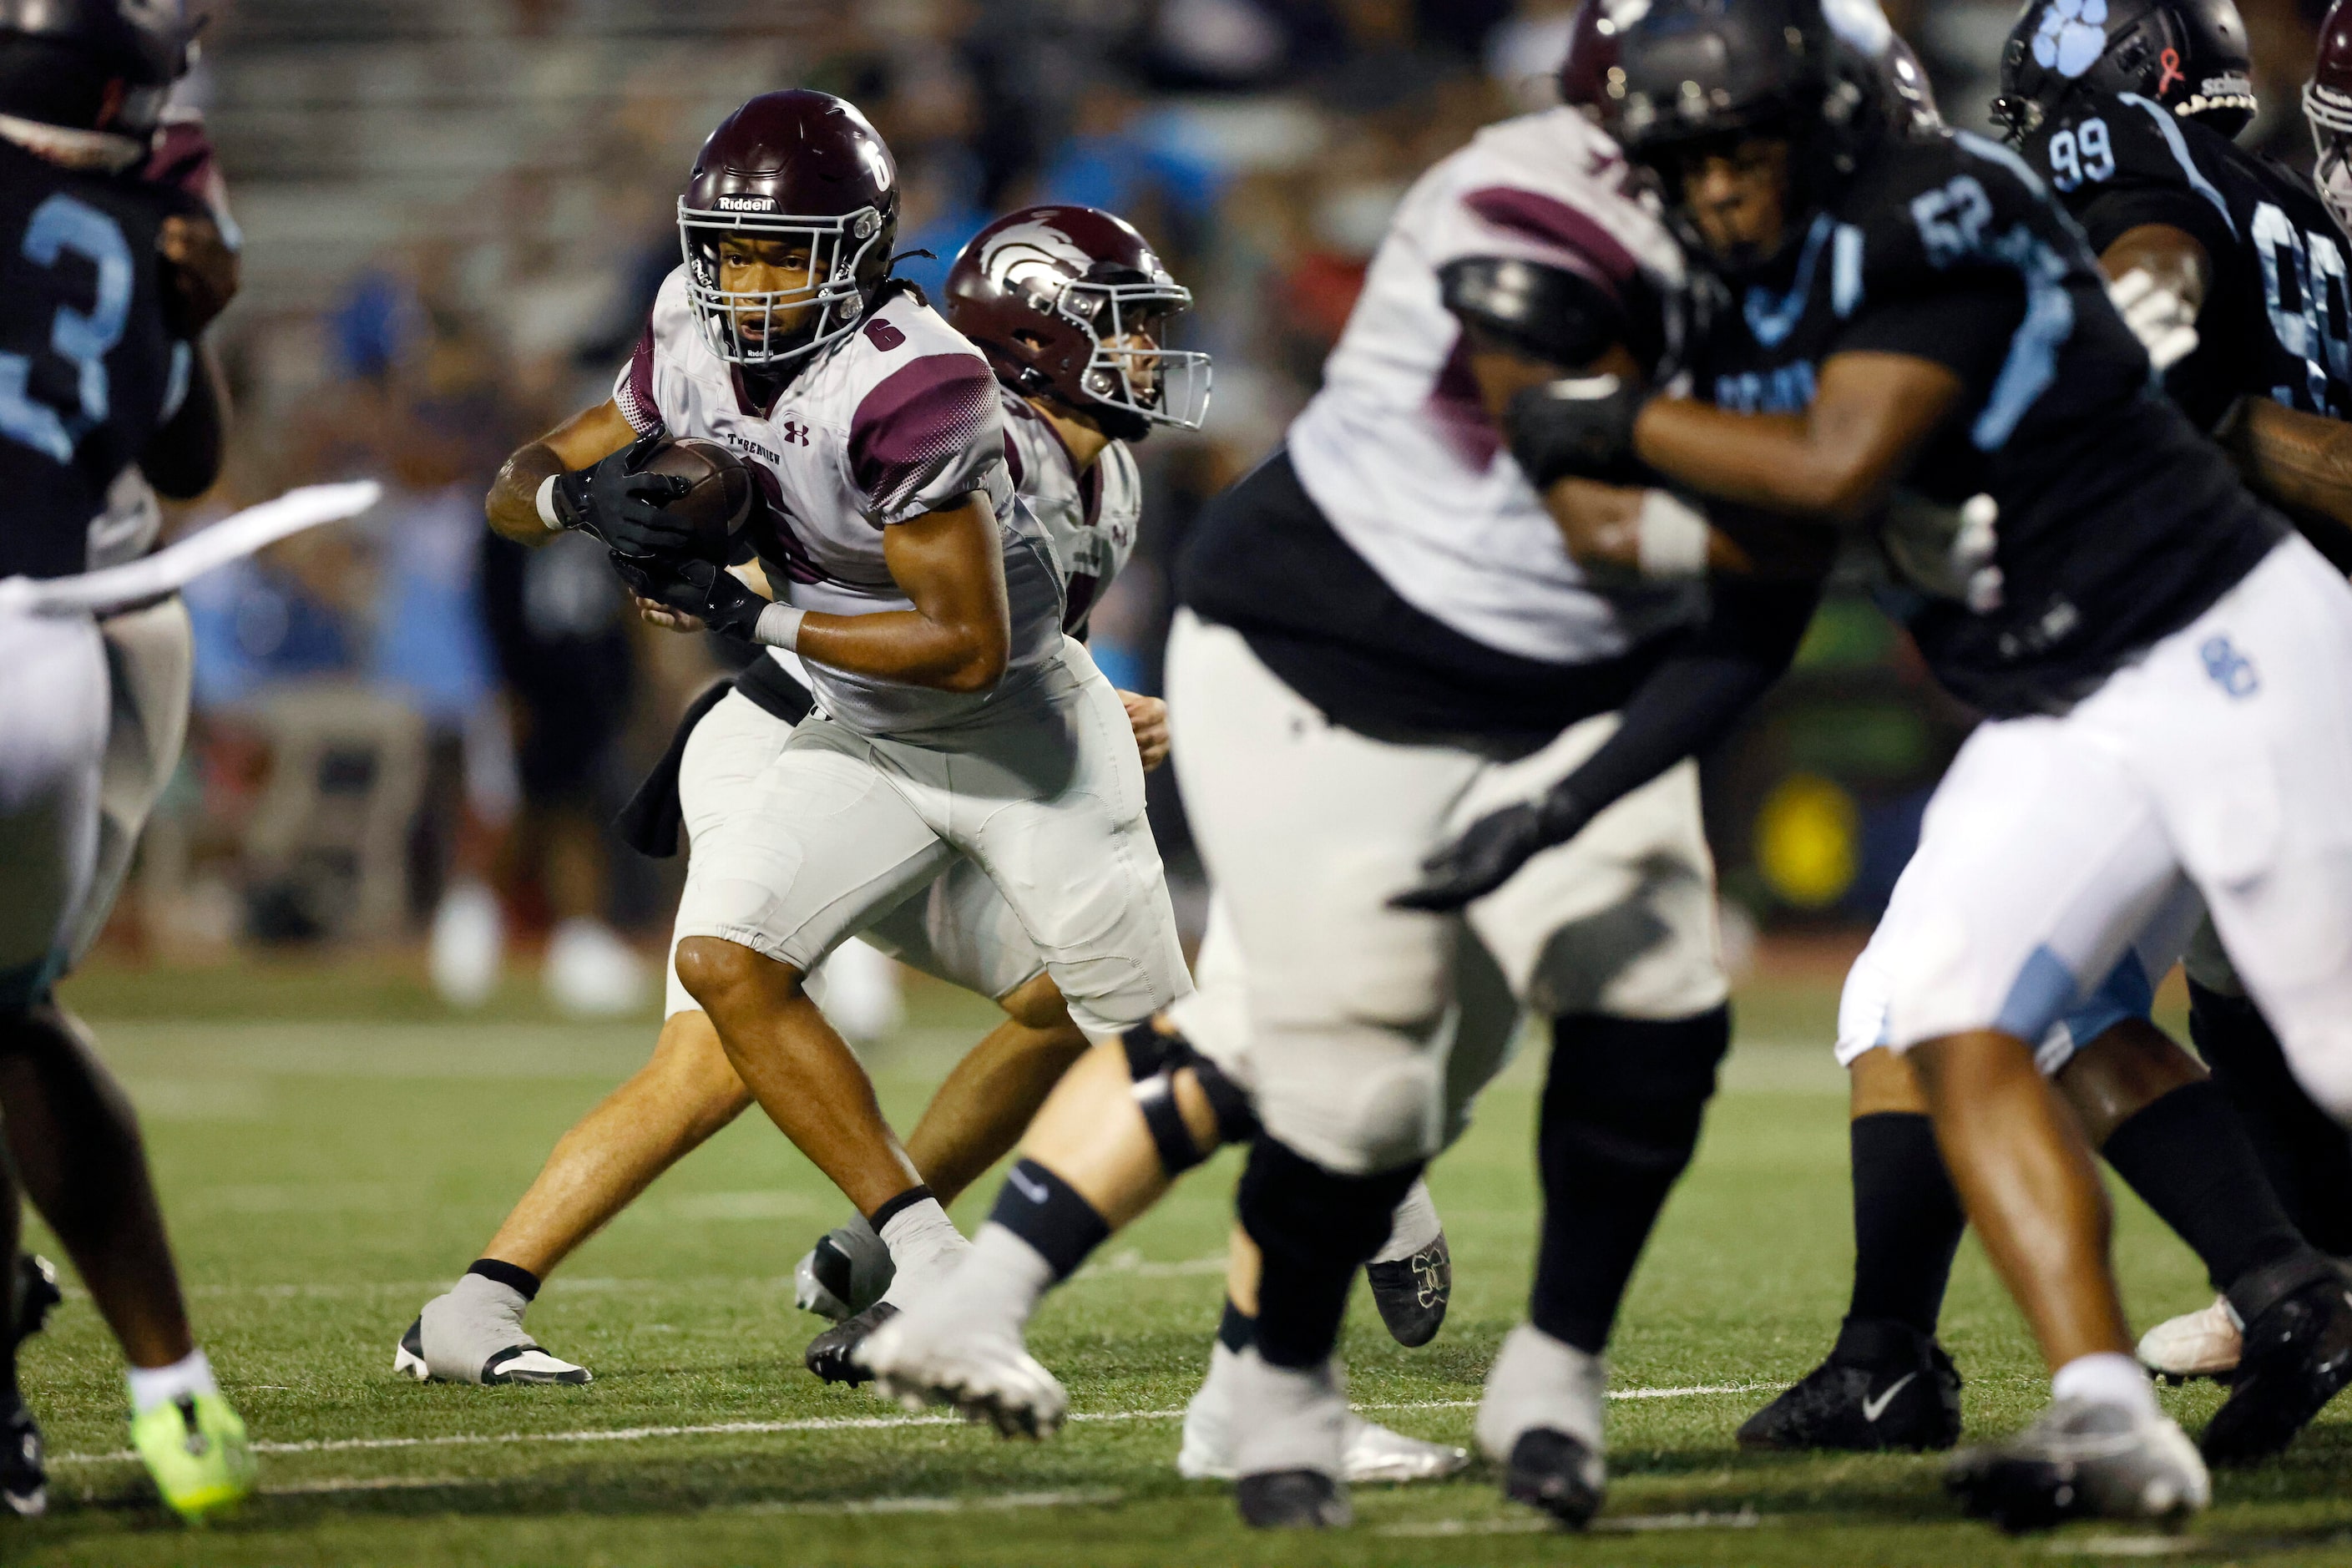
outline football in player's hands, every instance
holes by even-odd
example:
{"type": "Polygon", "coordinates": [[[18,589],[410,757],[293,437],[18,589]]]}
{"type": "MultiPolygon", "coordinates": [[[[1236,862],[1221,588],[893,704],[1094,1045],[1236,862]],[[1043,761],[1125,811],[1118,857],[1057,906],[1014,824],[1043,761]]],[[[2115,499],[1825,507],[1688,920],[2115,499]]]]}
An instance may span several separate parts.
{"type": "Polygon", "coordinates": [[[733,451],[717,441],[689,437],[672,440],[650,454],[639,472],[683,480],[685,488],[660,507],[667,518],[683,525],[687,537],[677,548],[680,552],[723,565],[734,560],[738,537],[752,515],[755,489],[752,474],[733,451]]]}

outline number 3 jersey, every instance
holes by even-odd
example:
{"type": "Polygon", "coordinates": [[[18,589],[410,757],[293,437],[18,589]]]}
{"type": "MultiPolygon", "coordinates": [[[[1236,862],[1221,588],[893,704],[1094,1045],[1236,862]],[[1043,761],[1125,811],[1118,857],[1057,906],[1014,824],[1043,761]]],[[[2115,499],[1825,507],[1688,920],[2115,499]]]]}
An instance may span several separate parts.
{"type": "Polygon", "coordinates": [[[1956,375],[1963,388],[1957,409],[1930,437],[1903,483],[1947,507],[1989,492],[1999,506],[1990,571],[1979,573],[1967,602],[1916,592],[1896,605],[1937,678],[1957,695],[1994,716],[2062,710],[2151,642],[2188,623],[2244,575],[2283,536],[2284,524],[2244,490],[2231,467],[2154,382],[2146,353],[2113,308],[2080,230],[2053,205],[2041,180],[2011,150],[1964,132],[1886,141],[1873,151],[1790,252],[1736,289],[1695,369],[1696,390],[1724,407],[1746,413],[1802,413],[1813,403],[1820,366],[1841,353],[1885,353],[1928,361],[1956,375]]]}
{"type": "Polygon", "coordinates": [[[2200,427],[2210,428],[2240,395],[2268,396],[2284,405],[2339,418],[2352,416],[2352,340],[2345,241],[2315,193],[2296,174],[2143,96],[2102,95],[2047,121],[2020,146],[2100,254],[2136,226],[2164,225],[2185,231],[2202,244],[2213,269],[2200,324],[2200,347],[2167,373],[2167,387],[2200,427]]]}
{"type": "Polygon", "coordinates": [[[0,575],[55,576],[77,574],[121,552],[110,541],[110,497],[143,489],[131,468],[186,394],[192,353],[165,326],[157,239],[164,217],[203,210],[192,198],[130,174],[115,176],[65,168],[0,140],[0,493],[7,499],[0,527],[0,575]]]}
{"type": "Polygon", "coordinates": [[[912,292],[894,292],[856,329],[807,358],[765,407],[756,405],[739,371],[709,348],[687,302],[682,267],[662,285],[646,331],[614,386],[614,402],[635,429],[722,440],[746,462],[767,501],[751,540],[768,577],[798,608],[846,616],[911,608],[884,559],[885,530],[982,493],[998,520],[1013,626],[1008,671],[994,693],[960,694],[867,677],[810,662],[804,668],[818,700],[834,718],[869,733],[903,733],[958,721],[1027,678],[1060,651],[1065,593],[1050,544],[1031,508],[1018,498],[1007,469],[1004,420],[998,384],[983,356],[912,292]]]}

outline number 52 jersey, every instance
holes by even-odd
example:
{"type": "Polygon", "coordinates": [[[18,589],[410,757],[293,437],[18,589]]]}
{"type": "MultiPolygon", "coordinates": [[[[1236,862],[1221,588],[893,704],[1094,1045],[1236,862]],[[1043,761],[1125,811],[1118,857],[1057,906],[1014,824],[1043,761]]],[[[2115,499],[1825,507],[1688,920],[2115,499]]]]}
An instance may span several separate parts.
{"type": "Polygon", "coordinates": [[[2138,94],[2095,97],[2048,120],[2025,139],[2020,150],[2101,254],[2132,227],[2160,224],[2186,231],[2207,250],[2212,271],[2197,350],[2167,373],[2167,389],[2197,423],[2209,430],[2239,395],[2267,396],[2286,406],[2338,418],[2352,417],[2352,291],[2347,290],[2347,243],[2311,186],[2293,172],[2138,94]]]}
{"type": "Polygon", "coordinates": [[[111,487],[185,397],[192,353],[165,326],[157,239],[164,217],[198,209],[193,199],[135,177],[67,169],[0,141],[0,576],[55,577],[88,570],[111,487]]]}

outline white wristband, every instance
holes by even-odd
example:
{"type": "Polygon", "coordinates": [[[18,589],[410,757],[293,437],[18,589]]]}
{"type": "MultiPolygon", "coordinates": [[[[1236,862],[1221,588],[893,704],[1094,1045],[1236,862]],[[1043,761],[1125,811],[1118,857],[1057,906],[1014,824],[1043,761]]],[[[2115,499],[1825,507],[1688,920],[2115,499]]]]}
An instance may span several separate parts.
{"type": "Polygon", "coordinates": [[[564,526],[554,510],[554,493],[559,476],[550,476],[538,487],[535,497],[535,505],[538,515],[549,531],[561,531],[564,526]]]}
{"type": "Polygon", "coordinates": [[[1668,491],[1654,489],[1645,490],[1637,519],[1638,560],[1643,576],[1654,579],[1689,578],[1703,574],[1706,567],[1711,530],[1704,515],[1668,491]]]}
{"type": "Polygon", "coordinates": [[[794,651],[801,626],[807,611],[781,604],[771,604],[761,610],[754,626],[754,640],[763,646],[794,651]]]}

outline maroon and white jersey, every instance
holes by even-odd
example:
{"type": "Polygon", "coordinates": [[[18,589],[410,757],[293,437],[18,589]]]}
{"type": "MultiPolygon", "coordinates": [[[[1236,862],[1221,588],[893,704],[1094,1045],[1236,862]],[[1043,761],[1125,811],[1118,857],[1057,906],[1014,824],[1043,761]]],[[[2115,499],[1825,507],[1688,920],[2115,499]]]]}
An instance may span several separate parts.
{"type": "Polygon", "coordinates": [[[1091,468],[1082,475],[1058,433],[1023,396],[1008,389],[1003,393],[1006,459],[1018,492],[1042,528],[1066,586],[1065,630],[1072,636],[1083,636],[1090,612],[1133,552],[1139,530],[1142,497],[1140,474],[1126,442],[1110,441],[1091,468]]]}
{"type": "MultiPolygon", "coordinates": [[[[774,531],[759,543],[768,579],[801,609],[847,616],[909,609],[885,563],[884,531],[981,491],[988,497],[1001,529],[1012,618],[1011,658],[1002,693],[1059,654],[1064,587],[1043,529],[1017,495],[1007,466],[1004,424],[997,382],[982,354],[915,296],[893,296],[850,332],[810,357],[764,411],[747,403],[737,370],[709,349],[688,306],[683,267],[661,286],[647,328],[614,387],[614,401],[635,428],[722,440],[744,460],[765,490],[774,531]]],[[[967,715],[996,694],[959,694],[870,678],[808,662],[808,680],[825,712],[854,728],[881,734],[921,729],[967,715]]]]}
{"type": "Polygon", "coordinates": [[[1571,664],[1608,658],[1701,612],[1703,592],[1694,585],[1592,588],[1480,402],[1459,322],[1443,305],[1438,268],[1462,258],[1511,258],[1570,270],[1615,292],[1628,303],[1673,299],[1682,275],[1680,252],[1660,220],[1626,188],[1626,165],[1618,147],[1575,110],[1561,108],[1502,121],[1427,171],[1407,193],[1373,261],[1346,330],[1325,366],[1324,386],[1289,427],[1287,449],[1300,483],[1334,529],[1406,602],[1474,641],[1532,660],[1571,664]]]}

